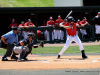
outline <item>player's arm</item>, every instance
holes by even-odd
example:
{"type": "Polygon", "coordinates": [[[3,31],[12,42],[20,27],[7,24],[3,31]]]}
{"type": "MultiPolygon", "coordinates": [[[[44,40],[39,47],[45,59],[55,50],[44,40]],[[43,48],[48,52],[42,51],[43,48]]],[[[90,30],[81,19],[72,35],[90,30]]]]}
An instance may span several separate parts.
{"type": "Polygon", "coordinates": [[[62,21],[59,25],[61,27],[62,27],[66,29],[70,29],[72,27],[70,26],[64,26],[62,21]]]}
{"type": "Polygon", "coordinates": [[[32,48],[44,47],[44,42],[42,40],[39,45],[33,45],[32,48]]]}
{"type": "Polygon", "coordinates": [[[32,22],[30,26],[29,24],[29,27],[35,27],[35,26],[32,22]]]}
{"type": "Polygon", "coordinates": [[[5,40],[4,36],[1,36],[2,40],[5,44],[8,44],[5,40]]]}
{"type": "Polygon", "coordinates": [[[88,21],[87,23],[86,21],[85,25],[89,25],[88,21]]]}
{"type": "Polygon", "coordinates": [[[70,29],[72,27],[70,26],[61,26],[66,29],[70,29]]]}

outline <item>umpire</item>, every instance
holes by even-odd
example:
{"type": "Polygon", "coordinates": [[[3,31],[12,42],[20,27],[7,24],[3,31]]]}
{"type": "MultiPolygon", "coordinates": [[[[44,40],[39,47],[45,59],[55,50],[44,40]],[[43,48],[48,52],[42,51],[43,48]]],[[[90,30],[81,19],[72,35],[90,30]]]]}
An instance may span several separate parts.
{"type": "Polygon", "coordinates": [[[9,60],[5,57],[10,57],[11,56],[11,59],[18,59],[13,53],[12,57],[11,55],[13,50],[13,48],[18,42],[17,28],[18,27],[12,27],[12,30],[9,32],[1,36],[2,40],[4,43],[5,44],[7,44],[7,50],[5,54],[2,58],[2,61],[7,61],[9,60]]]}

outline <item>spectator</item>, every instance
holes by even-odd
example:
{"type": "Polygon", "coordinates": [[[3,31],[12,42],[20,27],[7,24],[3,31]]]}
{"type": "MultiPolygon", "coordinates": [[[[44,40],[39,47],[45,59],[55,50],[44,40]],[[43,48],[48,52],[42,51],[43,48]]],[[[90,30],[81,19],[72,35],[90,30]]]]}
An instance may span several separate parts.
{"type": "MultiPolygon", "coordinates": [[[[47,20],[47,26],[49,27],[53,27],[54,29],[54,24],[55,24],[52,17],[51,16],[48,22],[47,20]]],[[[49,35],[49,30],[47,30],[47,41],[49,41],[50,40],[49,35]]],[[[54,40],[53,29],[52,31],[52,42],[54,40]]]]}
{"type": "Polygon", "coordinates": [[[93,23],[95,26],[95,30],[96,36],[95,34],[97,42],[99,42],[100,38],[99,39],[100,35],[100,12],[98,12],[97,15],[98,16],[96,16],[92,19],[93,23]]]}
{"type": "MultiPolygon", "coordinates": [[[[30,28],[32,27],[36,27],[35,26],[31,21],[31,19],[28,19],[28,20],[25,24],[24,26],[26,26],[30,28]]],[[[26,36],[24,37],[27,38],[27,36],[29,32],[30,31],[26,31],[24,32],[26,36]]],[[[35,33],[34,29],[33,32],[34,33],[35,33]]]]}
{"type": "MultiPolygon", "coordinates": [[[[62,29],[61,28],[60,35],[61,40],[64,40],[64,29],[62,29]]],[[[66,22],[67,24],[67,19],[64,19],[63,26],[66,22]]]]}
{"type": "MultiPolygon", "coordinates": [[[[54,30],[54,37],[56,41],[57,39],[60,40],[60,36],[62,36],[58,33],[60,33],[60,30],[54,30]]],[[[58,15],[58,18],[55,22],[55,26],[59,27],[59,25],[62,21],[63,23],[63,18],[62,20],[60,15],[58,15]]]]}
{"type": "MultiPolygon", "coordinates": [[[[86,17],[83,17],[83,20],[80,22],[82,26],[90,25],[89,24],[87,21],[86,17]]],[[[87,34],[86,29],[80,29],[80,30],[82,34],[82,38],[86,38],[87,36],[87,34]]]]}
{"type": "Polygon", "coordinates": [[[9,28],[16,27],[17,27],[17,23],[15,23],[15,19],[12,19],[11,23],[12,22],[9,26],[9,28]]]}

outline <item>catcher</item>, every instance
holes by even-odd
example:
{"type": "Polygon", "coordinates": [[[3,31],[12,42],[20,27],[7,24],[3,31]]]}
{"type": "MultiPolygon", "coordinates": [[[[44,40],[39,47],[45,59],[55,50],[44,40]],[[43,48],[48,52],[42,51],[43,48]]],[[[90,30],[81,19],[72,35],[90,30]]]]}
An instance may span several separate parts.
{"type": "Polygon", "coordinates": [[[44,47],[44,42],[42,42],[41,40],[40,45],[34,45],[35,35],[34,33],[29,33],[27,38],[20,41],[13,49],[13,54],[20,54],[20,55],[17,61],[20,62],[26,60],[28,60],[27,56],[31,53],[32,49],[33,48],[44,47]]]}

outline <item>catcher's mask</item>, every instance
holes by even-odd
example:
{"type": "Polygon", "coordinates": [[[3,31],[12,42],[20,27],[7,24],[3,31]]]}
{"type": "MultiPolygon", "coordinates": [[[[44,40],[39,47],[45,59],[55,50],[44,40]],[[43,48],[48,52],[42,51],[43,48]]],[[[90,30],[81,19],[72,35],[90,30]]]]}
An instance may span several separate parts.
{"type": "Polygon", "coordinates": [[[75,21],[73,17],[71,16],[67,18],[67,21],[70,23],[75,21]]]}
{"type": "Polygon", "coordinates": [[[28,33],[28,37],[29,39],[31,35],[32,36],[32,40],[35,40],[35,34],[33,33],[28,33]]]}

